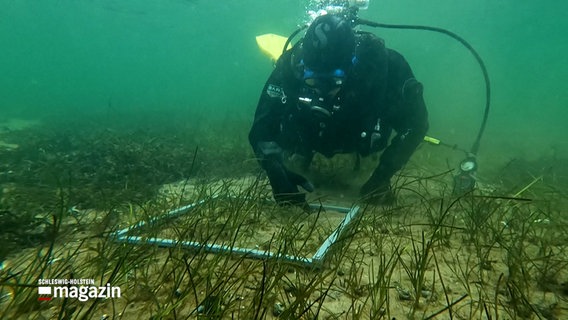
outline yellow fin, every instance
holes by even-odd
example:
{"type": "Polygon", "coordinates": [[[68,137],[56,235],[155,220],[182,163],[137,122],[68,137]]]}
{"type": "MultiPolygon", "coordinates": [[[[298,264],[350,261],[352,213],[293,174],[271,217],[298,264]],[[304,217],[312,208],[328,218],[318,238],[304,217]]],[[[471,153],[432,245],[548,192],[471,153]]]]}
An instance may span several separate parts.
{"type": "MultiPolygon", "coordinates": [[[[287,40],[287,37],[275,34],[263,34],[265,35],[260,35],[256,37],[257,44],[262,52],[269,57],[275,62],[279,58],[283,51],[283,48],[287,40]]],[[[293,46],[289,43],[288,49],[293,46]]]]}

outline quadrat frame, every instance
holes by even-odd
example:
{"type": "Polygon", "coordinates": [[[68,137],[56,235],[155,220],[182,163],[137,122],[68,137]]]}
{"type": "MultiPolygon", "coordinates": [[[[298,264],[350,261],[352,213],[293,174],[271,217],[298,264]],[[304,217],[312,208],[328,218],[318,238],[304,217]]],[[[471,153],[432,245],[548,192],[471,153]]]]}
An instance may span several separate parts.
{"type": "Polygon", "coordinates": [[[323,204],[310,204],[311,209],[335,211],[346,215],[335,229],[325,240],[312,257],[307,257],[275,253],[269,250],[263,250],[233,246],[198,242],[194,241],[184,241],[176,239],[135,236],[130,234],[146,225],[161,224],[189,213],[192,209],[216,198],[213,197],[208,199],[198,201],[169,211],[153,218],[148,221],[140,221],[123,229],[114,232],[111,236],[118,242],[137,245],[148,244],[156,245],[160,247],[180,247],[190,249],[198,249],[213,253],[226,253],[244,256],[248,258],[264,259],[267,258],[276,258],[310,267],[320,267],[326,255],[331,247],[339,238],[360,211],[360,206],[346,207],[323,204]]]}

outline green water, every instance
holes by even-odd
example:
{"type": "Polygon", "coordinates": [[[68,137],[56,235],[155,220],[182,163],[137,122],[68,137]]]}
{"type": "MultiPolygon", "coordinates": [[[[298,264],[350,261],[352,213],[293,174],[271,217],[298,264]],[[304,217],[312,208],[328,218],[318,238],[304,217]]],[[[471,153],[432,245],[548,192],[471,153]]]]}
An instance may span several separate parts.
{"type": "MultiPolygon", "coordinates": [[[[246,220],[219,224],[216,205],[203,207],[216,215],[211,221],[195,216],[220,230],[216,240],[226,236],[225,226],[236,226],[235,233],[264,235],[264,226],[251,223],[265,212],[262,204],[241,205],[239,198],[263,199],[270,194],[265,176],[253,179],[260,170],[245,137],[261,91],[273,65],[258,49],[254,37],[264,33],[291,34],[306,18],[306,0],[0,0],[0,243],[0,283],[17,283],[29,291],[10,295],[0,284],[0,316],[14,314],[26,318],[69,318],[85,312],[85,318],[124,311],[124,319],[139,319],[142,312],[159,319],[155,312],[176,309],[174,315],[191,317],[200,297],[217,297],[218,292],[235,291],[231,305],[257,316],[256,297],[291,298],[290,283],[306,290],[296,295],[298,301],[325,289],[321,299],[298,303],[295,307],[313,306],[335,318],[361,317],[360,311],[375,307],[375,295],[359,289],[383,290],[391,286],[391,311],[402,319],[410,306],[394,298],[411,285],[404,274],[412,275],[404,261],[418,257],[435,244],[442,271],[436,266],[431,285],[441,295],[423,310],[431,315],[451,300],[457,318],[476,307],[480,319],[489,306],[496,314],[532,304],[528,314],[545,309],[566,320],[568,284],[566,269],[566,188],[568,184],[568,91],[567,0],[549,0],[545,6],[534,0],[372,0],[369,9],[360,13],[362,18],[383,23],[427,25],[448,29],[463,37],[478,51],[488,67],[492,90],[491,111],[479,152],[478,193],[494,197],[464,197],[461,202],[449,201],[453,173],[441,175],[463,159],[463,153],[441,147],[421,146],[395,184],[400,205],[394,209],[364,205],[363,228],[353,228],[355,243],[346,235],[346,253],[334,271],[313,283],[314,273],[302,274],[275,260],[259,260],[257,265],[242,264],[254,276],[235,277],[234,262],[224,255],[188,261],[185,252],[142,248],[146,262],[140,263],[140,253],[115,244],[107,233],[176,206],[238,191],[235,203],[227,201],[228,217],[246,220]],[[41,256],[41,275],[73,275],[104,280],[112,269],[112,284],[128,288],[130,296],[116,303],[80,304],[64,300],[61,305],[37,305],[36,266],[18,261],[41,256]],[[391,272],[379,282],[360,280],[378,270],[391,272]],[[175,302],[165,282],[185,282],[189,284],[175,290],[175,302]],[[518,287],[526,284],[527,300],[516,298],[518,287]],[[346,283],[355,288],[352,294],[337,297],[346,283]],[[56,259],[44,253],[52,240],[56,259]],[[137,287],[152,288],[151,298],[137,287]],[[198,275],[201,269],[212,275],[198,275]]],[[[480,69],[469,51],[446,35],[423,31],[371,29],[408,59],[418,79],[424,83],[432,136],[467,150],[473,145],[485,108],[485,86],[480,69]]],[[[353,173],[353,159],[346,157],[335,162],[320,162],[314,179],[317,189],[307,199],[351,206],[358,197],[364,174],[353,173]]],[[[291,224],[282,230],[297,236],[304,225],[291,224]]],[[[363,170],[376,167],[376,158],[363,159],[363,170]]],[[[191,227],[171,227],[189,237],[191,227]]]]}
{"type": "MultiPolygon", "coordinates": [[[[236,110],[252,117],[261,88],[271,69],[271,63],[256,49],[255,35],[271,32],[287,35],[304,19],[306,2],[285,0],[207,1],[203,0],[125,1],[60,1],[2,0],[0,4],[0,71],[0,118],[16,117],[41,119],[47,115],[76,119],[98,113],[157,113],[163,110],[175,110],[182,117],[187,110],[208,110],[212,117],[226,117],[236,110]]],[[[363,18],[387,23],[428,25],[446,28],[464,37],[475,47],[486,62],[492,82],[493,95],[491,115],[479,156],[497,151],[505,157],[536,157],[554,152],[566,155],[567,148],[565,123],[568,118],[568,92],[565,85],[568,73],[568,43],[566,39],[568,2],[554,0],[545,5],[526,0],[462,1],[372,0],[369,9],[360,13],[363,18]]],[[[469,52],[456,42],[443,35],[420,31],[375,30],[390,46],[402,52],[410,62],[418,78],[425,84],[427,102],[431,116],[431,135],[469,149],[478,128],[484,106],[484,86],[479,69],[469,52]]]]}

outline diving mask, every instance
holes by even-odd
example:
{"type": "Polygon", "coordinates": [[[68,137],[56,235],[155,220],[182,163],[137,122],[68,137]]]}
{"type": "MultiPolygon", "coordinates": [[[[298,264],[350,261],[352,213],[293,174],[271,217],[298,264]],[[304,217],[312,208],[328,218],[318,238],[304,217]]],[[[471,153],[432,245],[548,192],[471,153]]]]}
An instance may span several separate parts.
{"type": "Polygon", "coordinates": [[[346,77],[345,72],[341,69],[336,69],[330,72],[315,72],[311,69],[305,68],[303,77],[305,84],[309,87],[317,90],[321,93],[328,93],[337,92],[338,90],[343,84],[346,77]]]}

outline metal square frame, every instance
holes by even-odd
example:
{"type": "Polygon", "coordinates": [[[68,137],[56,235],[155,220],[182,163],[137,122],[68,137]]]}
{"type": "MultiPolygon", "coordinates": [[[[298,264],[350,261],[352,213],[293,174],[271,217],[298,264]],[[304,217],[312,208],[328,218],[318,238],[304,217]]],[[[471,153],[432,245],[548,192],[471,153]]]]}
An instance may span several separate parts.
{"type": "Polygon", "coordinates": [[[323,209],[336,211],[345,214],[344,218],[335,229],[325,240],[312,257],[306,257],[291,255],[277,254],[268,250],[261,250],[250,248],[244,248],[235,246],[223,245],[173,239],[153,237],[145,238],[145,237],[129,235],[132,232],[148,224],[161,223],[171,219],[177,218],[187,213],[192,209],[209,201],[218,198],[217,196],[211,198],[198,201],[169,211],[148,221],[140,221],[132,225],[112,233],[111,236],[118,242],[137,245],[150,244],[156,245],[160,247],[180,247],[190,249],[197,249],[204,250],[211,253],[226,253],[244,256],[248,258],[255,258],[259,259],[270,258],[276,258],[291,262],[309,266],[321,266],[324,259],[330,248],[340,237],[347,227],[353,220],[360,211],[360,206],[354,206],[350,208],[340,206],[320,204],[309,204],[312,209],[323,209]]]}

